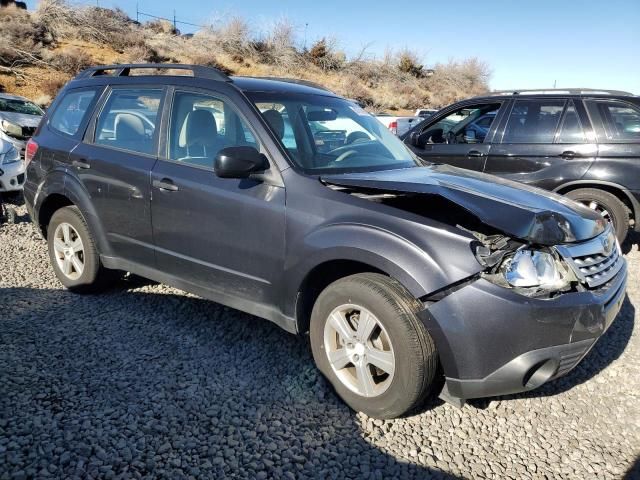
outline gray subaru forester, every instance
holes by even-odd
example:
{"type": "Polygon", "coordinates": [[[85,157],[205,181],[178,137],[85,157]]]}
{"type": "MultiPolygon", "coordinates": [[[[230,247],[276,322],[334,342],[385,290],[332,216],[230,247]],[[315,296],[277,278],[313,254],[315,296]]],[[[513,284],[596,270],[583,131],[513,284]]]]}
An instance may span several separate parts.
{"type": "Polygon", "coordinates": [[[378,121],[354,103],[307,82],[282,79],[229,77],[215,69],[184,65],[113,65],[87,69],[70,82],[58,96],[26,148],[27,172],[25,195],[30,216],[47,240],[52,267],[63,285],[74,292],[95,292],[123,272],[136,273],[274,322],[291,333],[308,334],[317,366],[348,405],[373,417],[392,418],[411,410],[437,385],[444,385],[439,396],[460,406],[466,399],[528,391],[571,371],[613,322],[625,297],[627,267],[611,227],[599,214],[564,197],[492,176],[419,160],[378,121]]]}

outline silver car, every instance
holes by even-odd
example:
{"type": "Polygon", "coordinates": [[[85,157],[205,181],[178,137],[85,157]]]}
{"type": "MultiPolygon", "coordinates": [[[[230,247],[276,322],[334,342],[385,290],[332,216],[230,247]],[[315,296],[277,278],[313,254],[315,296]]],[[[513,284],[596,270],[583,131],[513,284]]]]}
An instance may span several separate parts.
{"type": "Polygon", "coordinates": [[[4,140],[0,139],[0,193],[17,191],[22,190],[25,179],[25,161],[21,157],[17,148],[11,143],[4,140]]]}
{"type": "Polygon", "coordinates": [[[0,94],[0,139],[4,140],[15,146],[19,153],[21,158],[24,158],[24,154],[26,143],[35,131],[44,113],[42,109],[32,102],[25,98],[18,96],[6,94],[0,94]]]}

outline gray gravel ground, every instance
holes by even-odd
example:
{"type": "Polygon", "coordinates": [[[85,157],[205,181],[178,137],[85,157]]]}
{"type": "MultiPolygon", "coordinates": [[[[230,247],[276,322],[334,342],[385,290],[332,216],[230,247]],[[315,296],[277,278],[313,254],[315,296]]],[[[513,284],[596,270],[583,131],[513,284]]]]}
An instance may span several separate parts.
{"type": "Polygon", "coordinates": [[[637,243],[627,245],[630,267],[629,298],[615,323],[579,367],[563,379],[527,394],[474,402],[460,410],[431,399],[420,414],[395,421],[372,420],[345,407],[315,370],[306,341],[286,333],[272,324],[175,290],[132,278],[101,296],[78,296],[63,290],[50,269],[45,245],[19,207],[19,224],[0,226],[0,479],[11,478],[264,478],[438,478],[637,478],[640,468],[640,329],[634,305],[640,305],[640,256],[637,243]]]}

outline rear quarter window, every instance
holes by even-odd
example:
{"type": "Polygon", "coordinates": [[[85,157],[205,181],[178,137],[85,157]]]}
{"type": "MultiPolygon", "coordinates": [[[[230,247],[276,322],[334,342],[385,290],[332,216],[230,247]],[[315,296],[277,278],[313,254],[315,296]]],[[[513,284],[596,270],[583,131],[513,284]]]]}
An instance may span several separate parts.
{"type": "Polygon", "coordinates": [[[640,106],[632,103],[616,100],[589,100],[585,102],[590,116],[596,127],[599,142],[604,143],[640,143],[640,106]]]}
{"type": "Polygon", "coordinates": [[[67,135],[72,136],[76,135],[83,124],[87,116],[92,110],[98,96],[98,89],[94,88],[78,89],[68,91],[60,101],[56,107],[48,122],[49,127],[58,132],[67,135]]]}

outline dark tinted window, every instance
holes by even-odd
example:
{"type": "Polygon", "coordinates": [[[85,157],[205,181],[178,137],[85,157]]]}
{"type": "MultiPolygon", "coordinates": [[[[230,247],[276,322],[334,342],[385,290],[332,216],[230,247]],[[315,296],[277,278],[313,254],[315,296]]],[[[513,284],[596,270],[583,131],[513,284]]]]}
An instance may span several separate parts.
{"type": "MultiPolygon", "coordinates": [[[[442,118],[438,121],[425,127],[418,138],[418,144],[421,148],[428,144],[436,144],[440,143],[455,144],[471,144],[484,143],[487,139],[492,124],[495,119],[501,103],[495,103],[493,104],[485,104],[466,106],[449,113],[446,117],[442,118]]],[[[428,119],[425,123],[429,123],[428,119]]]]}
{"type": "Polygon", "coordinates": [[[154,134],[158,117],[158,111],[163,92],[159,89],[114,89],[99,116],[96,129],[95,143],[102,145],[148,154],[152,154],[155,148],[154,141],[154,134]]]}
{"type": "Polygon", "coordinates": [[[510,114],[503,139],[502,143],[553,143],[555,133],[565,104],[565,100],[547,100],[543,99],[539,100],[517,100],[510,114]]]}
{"type": "Polygon", "coordinates": [[[601,124],[602,128],[599,128],[599,136],[601,140],[617,142],[640,142],[640,108],[629,103],[616,101],[588,101],[587,106],[590,114],[596,122],[601,124]]]}
{"type": "Polygon", "coordinates": [[[85,117],[92,106],[97,94],[97,90],[93,89],[87,89],[85,90],[73,90],[68,92],[55,109],[49,121],[49,126],[54,129],[65,134],[72,135],[76,134],[85,117]]]}
{"type": "Polygon", "coordinates": [[[177,92],[175,96],[171,118],[169,141],[169,158],[175,161],[201,167],[213,168],[214,159],[221,149],[232,146],[249,146],[259,149],[258,145],[254,135],[245,123],[228,103],[213,96],[187,92],[177,92]]]}
{"type": "Polygon", "coordinates": [[[557,139],[557,143],[583,143],[586,141],[584,132],[573,101],[570,101],[565,112],[561,127],[557,139]]]}

